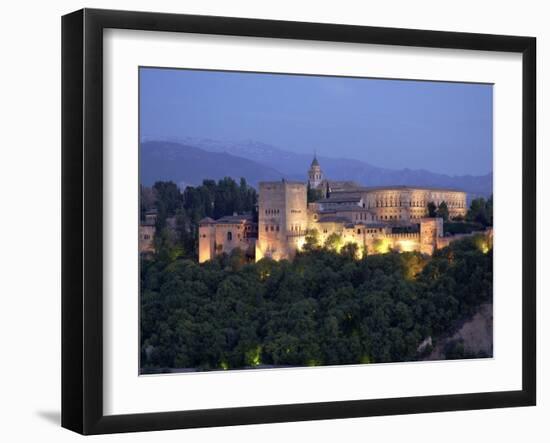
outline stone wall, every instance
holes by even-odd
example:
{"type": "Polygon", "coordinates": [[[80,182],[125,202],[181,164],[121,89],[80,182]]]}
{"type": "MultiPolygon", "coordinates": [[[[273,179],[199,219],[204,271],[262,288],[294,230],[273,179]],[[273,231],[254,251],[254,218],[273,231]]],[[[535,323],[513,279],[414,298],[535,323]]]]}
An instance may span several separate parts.
{"type": "Polygon", "coordinates": [[[154,253],[155,251],[154,244],[155,226],[144,225],[140,225],[139,230],[139,253],[154,253]]]}
{"type": "Polygon", "coordinates": [[[255,243],[254,239],[247,238],[245,234],[245,223],[223,223],[221,224],[217,224],[215,228],[215,242],[216,254],[220,254],[224,253],[229,254],[236,248],[240,249],[244,252],[248,251],[250,247],[254,247],[255,243]]]}
{"type": "Polygon", "coordinates": [[[199,264],[204,262],[212,259],[215,255],[215,223],[210,223],[201,223],[199,226],[199,264]]]}

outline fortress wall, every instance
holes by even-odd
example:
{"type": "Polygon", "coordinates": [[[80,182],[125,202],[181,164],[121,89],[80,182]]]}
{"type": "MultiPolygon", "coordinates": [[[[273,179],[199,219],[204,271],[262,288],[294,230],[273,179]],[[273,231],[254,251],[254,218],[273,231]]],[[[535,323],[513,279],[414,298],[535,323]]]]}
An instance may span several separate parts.
{"type": "Polygon", "coordinates": [[[418,232],[412,232],[410,233],[388,233],[384,235],[389,238],[390,238],[394,241],[407,240],[414,239],[420,241],[420,233],[418,232]]]}
{"type": "Polygon", "coordinates": [[[421,251],[421,240],[420,233],[403,233],[395,234],[387,234],[387,238],[391,240],[392,249],[397,251],[404,252],[417,251],[421,251]]]}
{"type": "Polygon", "coordinates": [[[244,224],[234,224],[224,223],[215,225],[215,244],[217,249],[216,253],[225,253],[230,254],[235,248],[239,248],[244,252],[246,252],[250,246],[251,241],[245,238],[244,228],[244,224]]]}

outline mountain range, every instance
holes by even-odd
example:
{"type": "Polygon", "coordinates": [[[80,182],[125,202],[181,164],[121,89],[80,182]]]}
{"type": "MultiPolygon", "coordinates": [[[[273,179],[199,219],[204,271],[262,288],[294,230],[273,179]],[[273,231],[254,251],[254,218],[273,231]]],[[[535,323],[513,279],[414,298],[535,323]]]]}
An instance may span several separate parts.
{"type": "MultiPolygon", "coordinates": [[[[256,186],[259,181],[278,180],[282,178],[307,181],[307,174],[313,155],[290,152],[268,144],[252,140],[237,142],[226,142],[209,139],[199,139],[187,137],[178,139],[143,139],[140,148],[140,180],[143,185],[151,186],[156,180],[170,180],[175,182],[181,187],[200,184],[204,178],[218,179],[228,176],[238,179],[244,176],[251,185],[256,186]]],[[[398,170],[377,167],[362,161],[352,159],[317,156],[326,177],[333,180],[351,180],[365,186],[403,185],[454,188],[468,192],[468,197],[489,196],[492,192],[492,173],[480,176],[465,175],[455,176],[440,174],[425,170],[402,169],[398,170]]]]}

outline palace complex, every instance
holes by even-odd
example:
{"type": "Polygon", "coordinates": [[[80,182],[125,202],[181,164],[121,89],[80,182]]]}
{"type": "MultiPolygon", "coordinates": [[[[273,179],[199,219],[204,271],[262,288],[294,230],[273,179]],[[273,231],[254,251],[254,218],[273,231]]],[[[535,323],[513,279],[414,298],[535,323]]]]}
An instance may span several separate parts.
{"type": "Polygon", "coordinates": [[[407,186],[364,187],[353,182],[329,180],[325,178],[316,156],[311,163],[307,182],[294,181],[260,182],[259,188],[258,221],[250,215],[229,215],[216,220],[205,218],[199,223],[199,262],[206,261],[221,253],[229,253],[236,248],[240,248],[258,261],[266,256],[276,260],[291,259],[305,244],[307,235],[316,235],[321,246],[333,233],[337,236],[339,244],[354,243],[367,254],[386,252],[390,250],[417,251],[431,255],[435,248],[443,247],[460,236],[445,237],[443,231],[443,218],[429,217],[428,203],[433,203],[437,208],[443,201],[447,205],[449,218],[464,217],[467,211],[466,192],[448,189],[407,186]],[[308,190],[322,198],[308,204],[308,190]]]}

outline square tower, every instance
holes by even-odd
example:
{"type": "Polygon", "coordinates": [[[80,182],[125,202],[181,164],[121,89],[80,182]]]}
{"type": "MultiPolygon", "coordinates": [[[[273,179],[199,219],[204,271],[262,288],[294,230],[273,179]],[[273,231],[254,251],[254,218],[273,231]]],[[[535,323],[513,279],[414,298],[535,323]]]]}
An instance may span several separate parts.
{"type": "Polygon", "coordinates": [[[434,251],[437,246],[437,240],[443,236],[443,218],[422,218],[420,222],[420,251],[424,254],[432,255],[434,251]]]}
{"type": "Polygon", "coordinates": [[[303,241],[307,227],[307,188],[305,183],[283,180],[279,182],[260,182],[259,187],[259,194],[258,241],[256,247],[256,262],[264,257],[270,257],[276,260],[292,258],[296,250],[303,241]]]}

